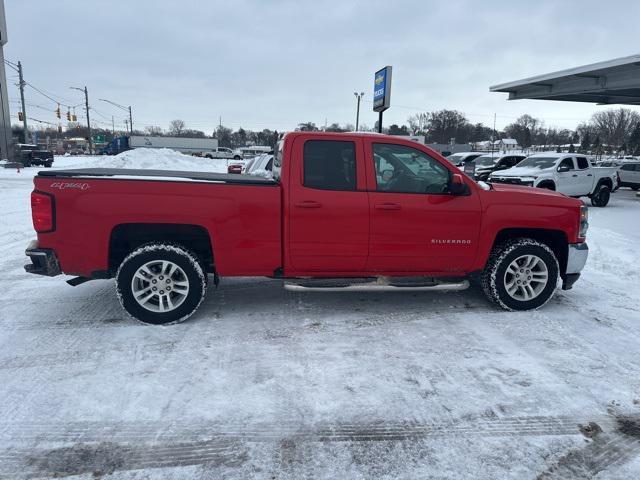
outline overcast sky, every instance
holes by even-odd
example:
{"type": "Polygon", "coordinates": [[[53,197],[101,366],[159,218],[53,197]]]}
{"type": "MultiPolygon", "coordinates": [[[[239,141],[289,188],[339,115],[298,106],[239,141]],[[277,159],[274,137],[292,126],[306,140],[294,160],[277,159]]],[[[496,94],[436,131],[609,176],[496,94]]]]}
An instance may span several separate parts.
{"type": "MultiPolygon", "coordinates": [[[[202,129],[209,135],[219,121],[232,128],[289,130],[302,121],[355,123],[355,90],[365,92],[360,122],[372,127],[377,117],[371,105],[374,71],[385,65],[393,65],[392,107],[385,113],[384,124],[405,123],[410,114],[444,108],[463,110],[471,121],[491,125],[495,111],[499,129],[525,112],[543,119],[548,126],[572,128],[598,110],[611,107],[544,101],[506,101],[506,94],[488,93],[490,85],[603,60],[639,53],[640,1],[471,1],[455,0],[437,2],[417,1],[322,2],[249,0],[245,1],[165,0],[5,0],[9,41],[5,48],[6,59],[23,63],[26,80],[68,103],[81,103],[82,95],[68,86],[88,86],[94,120],[106,123],[115,114],[117,124],[123,125],[124,112],[96,99],[104,98],[133,107],[135,128],[156,124],[165,128],[172,118],[184,119],[188,128],[202,129]]],[[[28,103],[54,110],[55,104],[33,90],[26,89],[28,103]]],[[[29,106],[29,116],[55,122],[53,112],[29,106]]],[[[17,87],[11,87],[9,98],[19,99],[17,87]]],[[[11,102],[11,109],[15,114],[18,105],[11,102]]],[[[14,72],[7,68],[7,74],[12,80],[14,72]]]]}

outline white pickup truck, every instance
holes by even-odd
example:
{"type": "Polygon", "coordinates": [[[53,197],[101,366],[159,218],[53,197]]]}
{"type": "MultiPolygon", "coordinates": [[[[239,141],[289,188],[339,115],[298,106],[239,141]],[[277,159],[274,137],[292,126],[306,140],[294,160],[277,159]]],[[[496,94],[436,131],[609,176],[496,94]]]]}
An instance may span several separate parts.
{"type": "Polygon", "coordinates": [[[231,159],[238,160],[242,159],[242,153],[239,151],[224,147],[218,147],[211,149],[211,151],[202,156],[206,158],[214,159],[231,159]]]}
{"type": "Polygon", "coordinates": [[[618,187],[618,176],[616,167],[593,167],[587,157],[572,153],[540,153],[529,156],[514,167],[492,173],[489,177],[489,182],[522,185],[554,190],[572,197],[588,196],[593,206],[603,207],[608,204],[611,192],[615,191],[618,187]]]}

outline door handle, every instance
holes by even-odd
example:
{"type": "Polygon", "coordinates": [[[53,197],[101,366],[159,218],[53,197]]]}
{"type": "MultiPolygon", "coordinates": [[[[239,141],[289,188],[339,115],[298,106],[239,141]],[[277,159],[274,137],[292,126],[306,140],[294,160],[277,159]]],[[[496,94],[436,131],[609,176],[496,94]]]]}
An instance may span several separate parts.
{"type": "Polygon", "coordinates": [[[578,175],[577,174],[573,174],[572,177],[578,177],[578,175]]]}
{"type": "Polygon", "coordinates": [[[384,203],[382,204],[377,204],[376,203],[375,208],[379,210],[401,210],[401,205],[396,203],[384,203]]]}
{"type": "Polygon", "coordinates": [[[317,202],[313,201],[305,201],[297,203],[294,205],[299,208],[320,208],[321,204],[317,202]]]}
{"type": "Polygon", "coordinates": [[[591,177],[592,176],[594,175],[592,174],[587,174],[587,176],[591,177]]]}

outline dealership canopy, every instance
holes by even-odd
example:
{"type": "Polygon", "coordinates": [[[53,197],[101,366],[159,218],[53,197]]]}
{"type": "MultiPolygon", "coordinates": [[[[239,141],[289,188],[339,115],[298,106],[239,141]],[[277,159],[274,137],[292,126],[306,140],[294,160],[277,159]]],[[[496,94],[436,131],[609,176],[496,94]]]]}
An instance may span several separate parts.
{"type": "Polygon", "coordinates": [[[509,100],[526,99],[532,99],[583,102],[603,104],[617,104],[640,105],[640,54],[630,56],[592,64],[496,85],[489,88],[491,92],[509,92],[509,100]]]}

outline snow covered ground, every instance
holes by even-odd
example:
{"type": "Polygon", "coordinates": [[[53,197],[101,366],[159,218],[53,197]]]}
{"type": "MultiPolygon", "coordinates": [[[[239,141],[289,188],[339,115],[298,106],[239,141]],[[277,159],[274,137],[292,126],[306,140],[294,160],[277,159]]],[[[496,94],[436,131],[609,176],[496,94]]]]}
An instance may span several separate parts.
{"type": "MultiPolygon", "coordinates": [[[[112,281],[94,281],[72,288],[61,277],[43,278],[24,273],[24,248],[33,235],[28,202],[35,168],[18,172],[0,169],[0,292],[0,478],[35,478],[184,479],[252,478],[265,479],[335,478],[380,479],[452,478],[461,479],[584,478],[623,479],[640,478],[640,201],[628,189],[617,192],[606,209],[591,209],[590,258],[582,277],[572,291],[561,292],[541,311],[510,314],[490,306],[479,292],[443,293],[294,293],[283,290],[278,281],[265,279],[224,279],[217,291],[211,289],[199,312],[184,324],[157,328],[136,323],[120,309],[112,281]]],[[[226,162],[155,153],[162,158],[74,157],[56,159],[56,167],[91,166],[226,170],[226,162]]]]}

